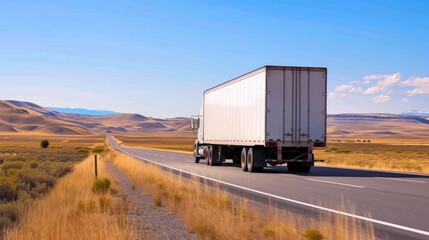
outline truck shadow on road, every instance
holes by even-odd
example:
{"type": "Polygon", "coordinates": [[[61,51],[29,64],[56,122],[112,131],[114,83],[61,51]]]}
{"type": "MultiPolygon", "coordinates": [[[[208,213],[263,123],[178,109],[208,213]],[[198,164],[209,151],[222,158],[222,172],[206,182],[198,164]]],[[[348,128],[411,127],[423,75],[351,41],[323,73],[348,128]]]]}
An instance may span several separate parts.
{"type": "Polygon", "coordinates": [[[338,177],[372,177],[395,178],[401,178],[418,179],[422,179],[429,180],[429,175],[422,175],[416,174],[388,172],[374,170],[354,169],[341,168],[333,167],[313,167],[309,173],[304,174],[290,173],[286,166],[278,166],[274,167],[268,167],[264,168],[264,173],[277,174],[290,174],[306,176],[315,176],[338,177]]]}
{"type": "MultiPolygon", "coordinates": [[[[319,166],[313,167],[309,173],[293,173],[289,171],[287,166],[269,166],[264,168],[263,172],[259,173],[251,173],[254,174],[285,174],[305,176],[336,177],[368,177],[391,178],[401,178],[416,179],[429,180],[429,175],[420,174],[392,172],[372,170],[358,169],[352,169],[335,167],[319,166]]],[[[240,164],[235,164],[229,161],[223,163],[221,167],[240,168],[240,164]]]]}

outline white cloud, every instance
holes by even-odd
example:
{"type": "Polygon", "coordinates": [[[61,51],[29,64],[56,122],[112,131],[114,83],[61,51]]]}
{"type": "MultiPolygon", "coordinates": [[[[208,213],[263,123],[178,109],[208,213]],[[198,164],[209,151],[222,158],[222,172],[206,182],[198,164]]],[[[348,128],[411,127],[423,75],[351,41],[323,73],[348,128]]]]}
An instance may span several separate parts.
{"type": "Polygon", "coordinates": [[[404,86],[415,87],[411,90],[407,91],[407,94],[410,96],[418,94],[429,94],[429,77],[421,78],[422,77],[418,77],[416,78],[411,78],[405,81],[400,82],[401,87],[402,86],[404,86]]]}
{"type": "Polygon", "coordinates": [[[338,97],[343,97],[347,95],[346,93],[359,93],[363,91],[364,90],[360,87],[358,87],[356,88],[351,85],[340,85],[335,88],[334,91],[329,93],[329,97],[333,98],[338,97]]]}
{"type": "Polygon", "coordinates": [[[390,97],[391,96],[381,94],[381,95],[374,97],[372,100],[374,103],[381,104],[389,102],[391,100],[390,97]]]}
{"type": "Polygon", "coordinates": [[[366,89],[363,93],[366,94],[375,94],[379,93],[390,94],[392,90],[389,90],[389,87],[396,85],[397,85],[400,80],[401,76],[399,72],[397,73],[392,74],[376,75],[368,75],[363,78],[363,84],[368,84],[372,82],[372,81],[376,81],[375,85],[366,89]]]}
{"type": "Polygon", "coordinates": [[[409,99],[407,98],[402,98],[401,101],[403,103],[408,103],[409,101],[409,99]]]}
{"type": "Polygon", "coordinates": [[[363,82],[364,84],[368,84],[372,81],[374,80],[378,80],[382,79],[384,75],[383,75],[371,74],[373,75],[368,75],[363,77],[363,82]]]}
{"type": "Polygon", "coordinates": [[[341,86],[337,86],[334,91],[335,92],[343,92],[348,91],[354,87],[351,85],[339,85],[341,86]]]}
{"type": "Polygon", "coordinates": [[[384,75],[383,79],[379,81],[376,85],[380,87],[385,87],[392,86],[396,84],[400,81],[400,77],[401,77],[399,72],[391,75],[384,75]]]}
{"type": "Polygon", "coordinates": [[[362,87],[358,87],[356,88],[352,88],[348,91],[351,93],[359,93],[363,92],[363,91],[362,87]]]}
{"type": "Polygon", "coordinates": [[[366,94],[375,94],[383,91],[383,88],[376,86],[372,87],[371,87],[367,89],[362,93],[366,94]]]}

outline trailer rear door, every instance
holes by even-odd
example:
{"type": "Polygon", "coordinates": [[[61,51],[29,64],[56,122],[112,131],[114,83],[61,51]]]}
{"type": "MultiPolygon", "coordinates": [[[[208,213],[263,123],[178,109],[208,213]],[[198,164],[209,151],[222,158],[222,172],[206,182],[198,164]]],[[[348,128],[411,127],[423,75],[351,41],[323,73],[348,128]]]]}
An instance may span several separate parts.
{"type": "Polygon", "coordinates": [[[267,82],[266,137],[266,141],[281,141],[286,145],[294,146],[306,144],[310,144],[309,142],[319,141],[325,143],[326,139],[326,68],[286,67],[267,67],[267,82]]]}

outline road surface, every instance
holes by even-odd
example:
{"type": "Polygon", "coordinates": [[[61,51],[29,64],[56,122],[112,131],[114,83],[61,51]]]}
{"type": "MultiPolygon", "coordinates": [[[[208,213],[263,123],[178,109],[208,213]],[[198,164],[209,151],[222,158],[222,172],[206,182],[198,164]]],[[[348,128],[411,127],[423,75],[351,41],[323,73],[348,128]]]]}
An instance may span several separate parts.
{"type": "Polygon", "coordinates": [[[313,167],[309,174],[293,174],[288,172],[287,167],[279,166],[265,168],[263,173],[254,173],[242,172],[240,168],[228,162],[223,166],[207,166],[204,159],[198,164],[194,163],[194,157],[188,154],[128,147],[118,145],[109,135],[108,139],[110,144],[113,148],[151,163],[185,174],[197,175],[211,182],[217,182],[232,191],[245,192],[260,199],[271,199],[299,212],[306,212],[310,215],[312,211],[321,211],[344,215],[365,223],[373,223],[377,238],[400,239],[429,239],[429,175],[405,174],[390,172],[352,169],[320,166],[313,167]],[[343,209],[345,205],[356,208],[352,210],[343,209]]]}

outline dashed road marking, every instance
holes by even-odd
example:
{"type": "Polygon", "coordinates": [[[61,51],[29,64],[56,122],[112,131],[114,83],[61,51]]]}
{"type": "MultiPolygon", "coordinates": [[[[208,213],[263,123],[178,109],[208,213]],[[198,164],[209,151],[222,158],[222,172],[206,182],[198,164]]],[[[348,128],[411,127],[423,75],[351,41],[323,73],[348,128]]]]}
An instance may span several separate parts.
{"type": "Polygon", "coordinates": [[[407,182],[420,183],[426,183],[428,182],[417,180],[413,180],[403,179],[393,178],[381,177],[377,177],[375,178],[388,180],[401,181],[407,182]]]}
{"type": "Polygon", "coordinates": [[[336,182],[328,181],[321,180],[315,179],[305,179],[309,181],[313,181],[318,182],[331,184],[344,186],[358,188],[365,188],[365,187],[357,185],[348,184],[336,182]]]}

